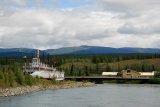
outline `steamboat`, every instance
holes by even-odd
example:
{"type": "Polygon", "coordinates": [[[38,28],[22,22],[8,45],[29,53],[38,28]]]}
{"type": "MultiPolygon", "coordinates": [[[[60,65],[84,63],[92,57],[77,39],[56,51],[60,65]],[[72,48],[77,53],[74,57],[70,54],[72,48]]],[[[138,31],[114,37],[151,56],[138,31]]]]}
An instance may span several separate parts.
{"type": "Polygon", "coordinates": [[[24,72],[26,72],[35,77],[36,76],[47,79],[63,80],[64,80],[64,71],[56,68],[52,66],[51,68],[49,65],[48,65],[41,62],[40,61],[39,54],[39,50],[37,50],[37,54],[35,58],[32,59],[32,63],[29,63],[28,66],[25,62],[25,66],[22,68],[24,68],[24,72]]]}

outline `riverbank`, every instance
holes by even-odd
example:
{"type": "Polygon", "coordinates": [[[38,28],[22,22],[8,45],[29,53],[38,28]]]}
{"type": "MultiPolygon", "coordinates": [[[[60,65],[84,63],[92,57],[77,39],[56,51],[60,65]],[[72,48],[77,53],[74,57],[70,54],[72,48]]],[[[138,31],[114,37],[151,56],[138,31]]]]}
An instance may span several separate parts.
{"type": "Polygon", "coordinates": [[[16,96],[23,95],[29,93],[43,90],[47,90],[60,89],[76,88],[81,87],[86,87],[95,86],[95,84],[90,82],[82,82],[68,81],[65,81],[61,82],[57,84],[58,83],[52,84],[41,84],[30,86],[22,86],[16,87],[4,88],[0,88],[0,97],[16,96]]]}

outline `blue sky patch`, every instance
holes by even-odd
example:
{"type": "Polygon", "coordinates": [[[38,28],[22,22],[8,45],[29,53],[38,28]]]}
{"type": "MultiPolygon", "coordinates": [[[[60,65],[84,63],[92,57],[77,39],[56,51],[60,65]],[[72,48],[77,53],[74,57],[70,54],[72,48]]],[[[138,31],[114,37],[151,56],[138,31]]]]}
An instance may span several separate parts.
{"type": "Polygon", "coordinates": [[[44,0],[40,2],[31,1],[27,2],[26,7],[31,8],[39,7],[48,8],[64,8],[62,9],[67,8],[74,8],[87,7],[91,7],[95,4],[94,1],[95,0],[60,0],[56,1],[52,0],[44,0]]]}

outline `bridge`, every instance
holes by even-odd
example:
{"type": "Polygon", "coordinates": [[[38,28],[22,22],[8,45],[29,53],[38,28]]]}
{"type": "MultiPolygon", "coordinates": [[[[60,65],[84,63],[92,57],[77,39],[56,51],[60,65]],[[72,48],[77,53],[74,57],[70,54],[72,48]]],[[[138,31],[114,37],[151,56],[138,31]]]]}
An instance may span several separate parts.
{"type": "Polygon", "coordinates": [[[143,82],[147,82],[150,78],[151,77],[140,77],[134,78],[136,77],[132,78],[133,77],[129,78],[126,78],[114,76],[69,76],[64,78],[66,79],[64,80],[70,80],[83,81],[87,81],[85,80],[97,83],[103,83],[103,81],[108,80],[122,80],[126,81],[129,80],[127,81],[132,80],[139,80],[143,82]]]}

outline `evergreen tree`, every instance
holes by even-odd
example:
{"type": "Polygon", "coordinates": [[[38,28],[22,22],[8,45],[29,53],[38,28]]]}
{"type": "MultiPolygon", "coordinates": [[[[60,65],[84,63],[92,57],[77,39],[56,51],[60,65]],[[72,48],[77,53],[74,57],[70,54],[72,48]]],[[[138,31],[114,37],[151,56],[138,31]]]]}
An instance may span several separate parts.
{"type": "Polygon", "coordinates": [[[120,72],[121,69],[120,68],[119,62],[118,65],[117,71],[120,72]]]}
{"type": "Polygon", "coordinates": [[[99,70],[99,64],[96,64],[96,72],[100,71],[99,70]]]}
{"type": "Polygon", "coordinates": [[[70,70],[70,76],[73,76],[74,65],[72,63],[70,70]]]}
{"type": "Polygon", "coordinates": [[[9,73],[9,77],[8,80],[9,78],[8,82],[9,80],[9,85],[12,86],[14,85],[15,81],[15,76],[13,72],[11,70],[9,73]]]}
{"type": "Polygon", "coordinates": [[[143,62],[141,69],[143,73],[144,71],[145,73],[145,67],[143,62]]]}
{"type": "Polygon", "coordinates": [[[16,78],[16,82],[22,85],[24,85],[25,80],[24,82],[24,76],[23,72],[18,69],[15,74],[16,78]]]}
{"type": "Polygon", "coordinates": [[[156,66],[152,65],[152,71],[155,71],[155,67],[156,66]]]}
{"type": "Polygon", "coordinates": [[[4,74],[1,70],[0,73],[0,79],[4,80],[4,74]]]}
{"type": "Polygon", "coordinates": [[[92,57],[92,62],[95,63],[97,63],[97,57],[95,56],[92,57]]]}
{"type": "Polygon", "coordinates": [[[85,66],[85,75],[88,76],[89,76],[88,68],[89,67],[85,66]]]}
{"type": "Polygon", "coordinates": [[[33,84],[32,76],[27,73],[25,75],[25,83],[30,86],[34,85],[33,84]]]}
{"type": "Polygon", "coordinates": [[[8,72],[5,72],[4,75],[4,80],[6,85],[8,86],[9,84],[9,77],[8,72]]]}
{"type": "Polygon", "coordinates": [[[82,76],[81,70],[78,71],[78,76],[82,76]]]}
{"type": "Polygon", "coordinates": [[[117,62],[121,61],[120,60],[120,57],[118,55],[117,57],[117,62]]]}
{"type": "Polygon", "coordinates": [[[108,63],[106,65],[106,72],[111,72],[111,69],[108,63]]]}

